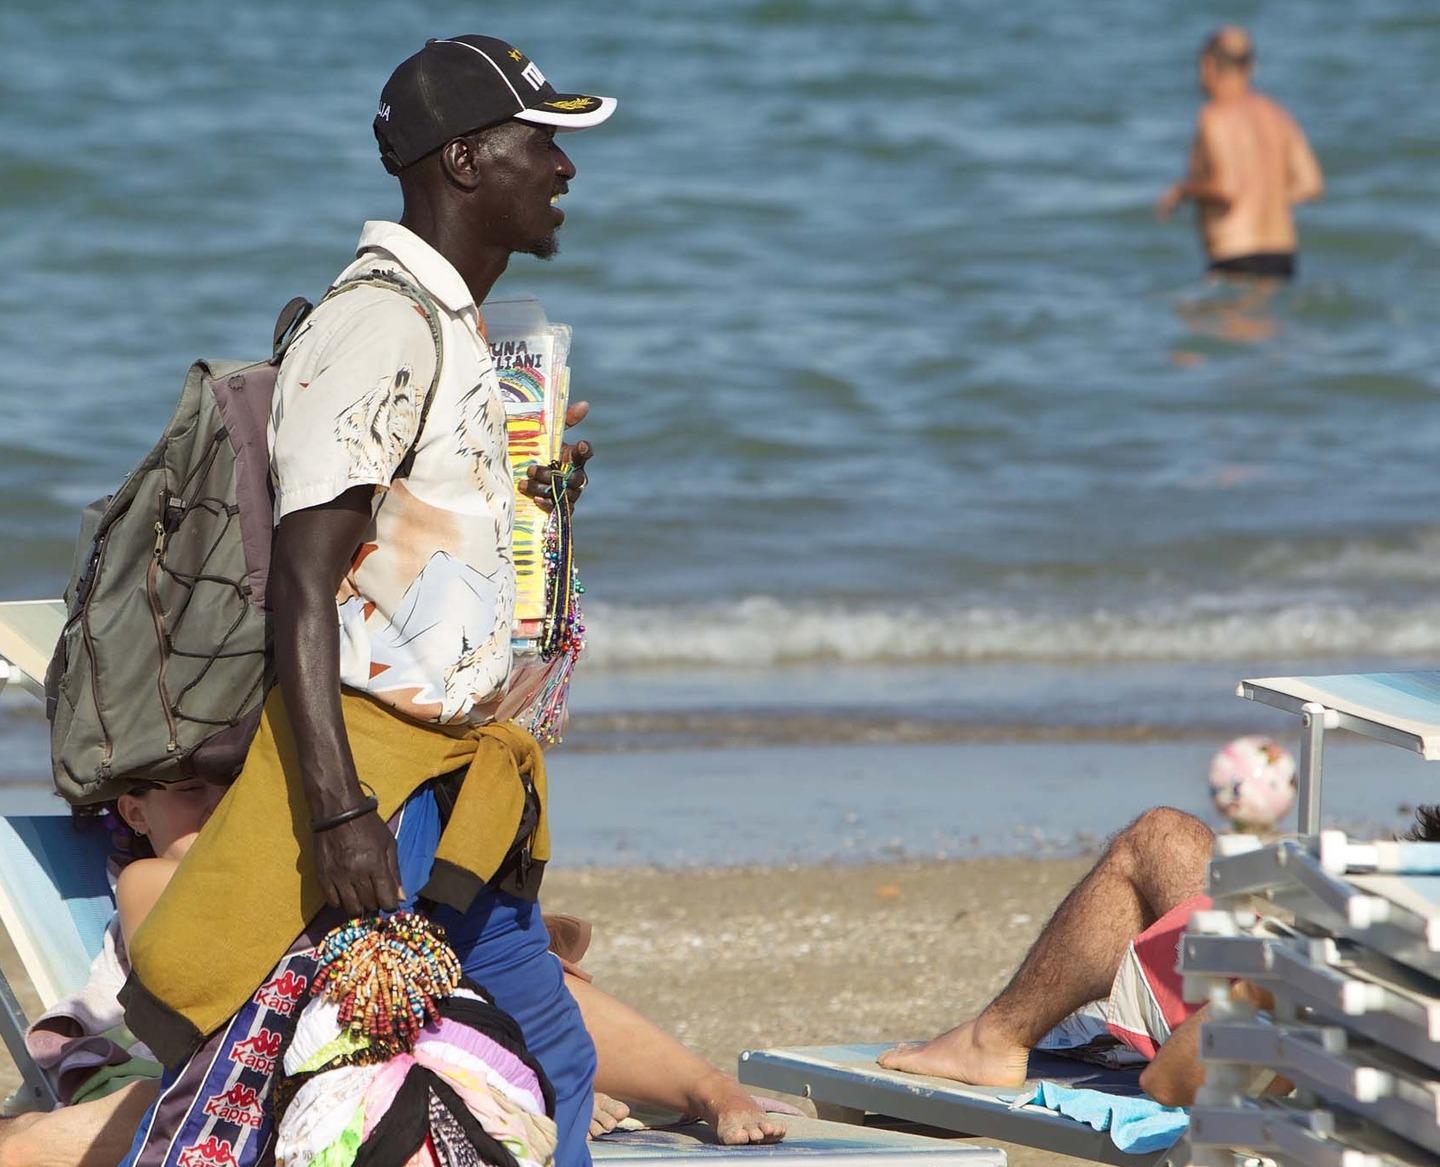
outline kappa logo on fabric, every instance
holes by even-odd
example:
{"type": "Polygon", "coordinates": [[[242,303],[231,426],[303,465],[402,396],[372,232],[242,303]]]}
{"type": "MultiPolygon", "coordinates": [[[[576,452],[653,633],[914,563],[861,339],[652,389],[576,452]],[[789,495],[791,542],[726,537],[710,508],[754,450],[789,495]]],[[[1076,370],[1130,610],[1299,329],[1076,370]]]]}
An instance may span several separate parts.
{"type": "MultiPolygon", "coordinates": [[[[169,782],[198,777],[225,779],[238,773],[250,746],[270,683],[270,618],[265,604],[274,516],[266,432],[280,361],[305,324],[310,304],[296,297],[277,320],[270,359],[257,362],[197,361],[191,366],[179,401],[161,438],[114,493],[85,509],[72,577],[65,593],[67,619],[45,678],[53,777],[57,791],[74,805],[114,799],[137,781],[169,782]]],[[[330,288],[327,299],[361,286],[382,287],[408,298],[429,324],[437,355],[435,375],[420,406],[419,437],[444,360],[439,308],[422,288],[400,275],[376,269],[330,288]]]]}
{"type": "Polygon", "coordinates": [[[263,1027],[252,1037],[235,1043],[231,1048],[228,1056],[229,1060],[251,1070],[266,1074],[273,1073],[277,1063],[283,1042],[283,1036],[279,1033],[263,1027]]]}
{"type": "Polygon", "coordinates": [[[144,1133],[142,1148],[134,1160],[136,1167],[258,1167],[274,1126],[269,1101],[280,1066],[280,1054],[292,1034],[298,1005],[303,1004],[315,970],[313,947],[318,938],[307,935],[300,942],[304,947],[284,957],[252,999],[222,1028],[205,1040],[186,1060],[170,1091],[170,1098],[184,1100],[181,1109],[165,1108],[153,1113],[144,1133]]]}
{"type": "Polygon", "coordinates": [[[252,999],[255,1003],[286,1017],[290,1016],[305,993],[309,983],[308,978],[288,969],[280,976],[272,979],[261,986],[252,999]]]}
{"type": "Polygon", "coordinates": [[[177,1167],[238,1167],[232,1143],[211,1135],[204,1143],[189,1147],[182,1152],[177,1161],[177,1167]]]}
{"type": "Polygon", "coordinates": [[[225,1123],[257,1129],[265,1122],[265,1114],[256,1089],[237,1083],[224,1093],[210,1097],[204,1107],[204,1114],[225,1123]]]}

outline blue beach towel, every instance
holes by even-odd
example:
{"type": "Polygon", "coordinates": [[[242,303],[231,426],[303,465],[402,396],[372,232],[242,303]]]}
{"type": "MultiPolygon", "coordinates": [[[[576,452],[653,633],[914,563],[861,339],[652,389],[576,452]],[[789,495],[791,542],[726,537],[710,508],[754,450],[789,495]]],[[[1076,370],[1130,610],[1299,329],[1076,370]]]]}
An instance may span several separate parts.
{"type": "Polygon", "coordinates": [[[1121,1096],[1094,1090],[1068,1088],[1042,1080],[1030,1094],[1018,1096],[1012,1106],[1017,1107],[1028,1103],[1038,1105],[1085,1124],[1097,1131],[1108,1131],[1115,1146],[1123,1152],[1138,1154],[1166,1150],[1187,1131],[1189,1122],[1188,1112],[1182,1108],[1166,1107],[1143,1095],[1121,1096]]]}

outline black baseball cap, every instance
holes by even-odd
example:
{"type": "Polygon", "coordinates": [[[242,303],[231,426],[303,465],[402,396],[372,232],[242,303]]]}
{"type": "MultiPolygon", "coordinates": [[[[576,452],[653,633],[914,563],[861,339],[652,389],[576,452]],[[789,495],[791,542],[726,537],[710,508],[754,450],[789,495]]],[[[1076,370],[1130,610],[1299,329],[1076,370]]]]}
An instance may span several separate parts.
{"type": "Polygon", "coordinates": [[[569,130],[585,129],[603,123],[616,108],[615,98],[557,91],[528,57],[515,47],[499,39],[476,35],[428,40],[424,48],[398,65],[382,90],[374,130],[386,169],[394,174],[457,137],[513,119],[569,130]]]}

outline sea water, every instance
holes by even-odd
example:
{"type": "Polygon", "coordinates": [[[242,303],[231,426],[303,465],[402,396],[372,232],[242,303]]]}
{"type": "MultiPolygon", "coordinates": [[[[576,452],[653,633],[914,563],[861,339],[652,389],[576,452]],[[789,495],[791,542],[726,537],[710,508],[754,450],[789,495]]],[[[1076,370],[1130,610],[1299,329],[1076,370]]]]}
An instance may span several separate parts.
{"type": "MultiPolygon", "coordinates": [[[[603,129],[562,139],[577,165],[558,259],[513,261],[501,288],[534,293],[575,329],[573,391],[592,402],[593,482],[577,523],[591,646],[575,691],[577,749],[1044,734],[1197,736],[1270,726],[1229,696],[1238,675],[1433,663],[1440,655],[1440,528],[1435,505],[1440,339],[1440,113],[1432,102],[1440,17],[1424,0],[1217,8],[1194,4],[984,5],[932,0],[737,0],[716,4],[386,5],[186,3],[12,6],[1,12],[0,181],[0,598],[51,595],[64,582],[81,505],[112,488],[161,428],[192,357],[262,355],[277,308],[297,292],[317,296],[349,257],[362,220],[398,214],[396,185],[379,167],[369,125],[383,78],[427,37],[483,30],[519,42],[561,88],[617,95],[620,111],[603,129]],[[1220,17],[1248,19],[1259,45],[1259,83],[1297,113],[1327,173],[1326,199],[1301,211],[1301,280],[1268,300],[1205,284],[1189,223],[1153,221],[1153,200],[1182,171],[1196,107],[1194,51],[1220,17]]],[[[0,739],[29,741],[35,724],[15,699],[0,704],[0,739]]]]}

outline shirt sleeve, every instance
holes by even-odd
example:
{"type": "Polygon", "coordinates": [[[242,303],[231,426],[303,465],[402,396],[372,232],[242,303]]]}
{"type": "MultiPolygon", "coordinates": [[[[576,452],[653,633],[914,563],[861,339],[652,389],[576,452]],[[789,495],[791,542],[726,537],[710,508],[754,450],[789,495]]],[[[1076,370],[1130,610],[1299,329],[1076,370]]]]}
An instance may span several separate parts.
{"type": "Polygon", "coordinates": [[[356,485],[386,486],[417,438],[424,399],[435,376],[436,350],[430,327],[418,307],[407,297],[386,290],[357,290],[344,295],[366,298],[347,304],[340,299],[317,307],[309,336],[298,338],[281,367],[272,417],[271,468],[275,494],[275,523],[294,511],[327,503],[356,485]],[[327,309],[345,313],[337,319],[327,309]]]}

